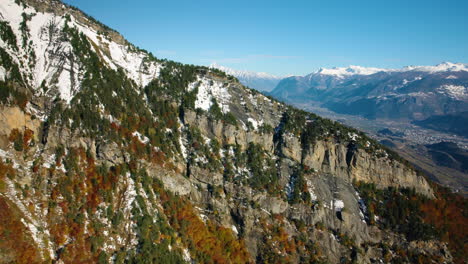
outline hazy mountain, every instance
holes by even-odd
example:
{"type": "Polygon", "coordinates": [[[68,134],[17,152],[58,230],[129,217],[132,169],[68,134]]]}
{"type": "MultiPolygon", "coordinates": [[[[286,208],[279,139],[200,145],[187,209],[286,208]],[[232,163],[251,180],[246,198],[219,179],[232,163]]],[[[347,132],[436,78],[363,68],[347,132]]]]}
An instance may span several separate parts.
{"type": "Polygon", "coordinates": [[[55,0],[1,0],[0,8],[0,263],[349,263],[398,262],[445,263],[465,261],[466,230],[460,228],[466,221],[463,199],[430,182],[403,159],[361,132],[273,100],[247,87],[221,70],[158,59],[127,41],[121,35],[78,10],[55,0]]]}
{"type": "Polygon", "coordinates": [[[261,72],[257,72],[238,70],[233,69],[216,64],[212,64],[209,68],[215,68],[219,69],[224,72],[235,77],[243,84],[248,87],[264,92],[268,92],[272,90],[276,87],[280,80],[284,78],[284,77],[272,75],[267,73],[261,72]]]}

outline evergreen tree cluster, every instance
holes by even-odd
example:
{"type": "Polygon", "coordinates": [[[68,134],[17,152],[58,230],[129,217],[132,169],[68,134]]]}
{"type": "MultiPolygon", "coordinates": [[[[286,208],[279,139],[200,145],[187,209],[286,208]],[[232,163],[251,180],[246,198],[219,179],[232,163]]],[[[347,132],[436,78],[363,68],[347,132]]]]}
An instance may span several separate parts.
{"type": "Polygon", "coordinates": [[[404,188],[396,188],[392,187],[382,190],[376,188],[375,184],[359,182],[355,184],[366,205],[368,210],[367,215],[367,223],[379,225],[382,228],[389,229],[404,234],[410,240],[428,240],[436,238],[440,238],[440,234],[434,226],[424,221],[425,216],[421,208],[422,204],[429,199],[416,193],[414,189],[404,188]],[[376,214],[380,219],[376,221],[376,214]]]}

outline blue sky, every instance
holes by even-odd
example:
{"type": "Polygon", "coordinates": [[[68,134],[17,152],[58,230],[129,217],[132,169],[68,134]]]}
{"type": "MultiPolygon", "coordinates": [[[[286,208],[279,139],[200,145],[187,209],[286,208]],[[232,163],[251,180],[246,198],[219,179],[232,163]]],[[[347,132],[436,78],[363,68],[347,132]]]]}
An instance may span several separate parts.
{"type": "Polygon", "coordinates": [[[303,1],[291,0],[287,1],[241,0],[226,1],[222,0],[136,0],[130,1],[112,0],[64,0],[69,4],[73,5],[123,34],[129,41],[159,57],[192,64],[208,65],[214,62],[236,69],[267,72],[278,75],[291,74],[307,74],[321,67],[356,65],[375,67],[394,68],[409,65],[431,65],[446,61],[468,63],[468,0],[424,0],[373,0],[353,1],[349,0],[303,1]]]}

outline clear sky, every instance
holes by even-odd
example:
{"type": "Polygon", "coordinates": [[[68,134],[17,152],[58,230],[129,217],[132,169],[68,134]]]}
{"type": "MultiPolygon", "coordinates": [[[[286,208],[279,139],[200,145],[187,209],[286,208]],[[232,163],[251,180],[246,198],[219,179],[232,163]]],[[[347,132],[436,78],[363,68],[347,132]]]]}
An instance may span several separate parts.
{"type": "Polygon", "coordinates": [[[278,75],[291,74],[306,74],[323,67],[358,65],[372,67],[394,68],[409,65],[431,65],[446,61],[468,63],[468,1],[464,0],[324,0],[320,1],[308,0],[267,0],[135,0],[131,1],[113,0],[64,0],[69,4],[73,5],[123,34],[129,41],[159,57],[192,64],[209,65],[213,62],[236,69],[267,72],[278,75]]]}

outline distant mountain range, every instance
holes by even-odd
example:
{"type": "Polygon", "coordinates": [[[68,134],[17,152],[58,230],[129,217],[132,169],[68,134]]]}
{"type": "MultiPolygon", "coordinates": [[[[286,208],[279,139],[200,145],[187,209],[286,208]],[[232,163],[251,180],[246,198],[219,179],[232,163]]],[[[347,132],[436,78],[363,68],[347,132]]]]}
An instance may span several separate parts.
{"type": "Polygon", "coordinates": [[[227,67],[216,64],[211,64],[209,68],[215,68],[223,71],[230,75],[236,77],[243,84],[251,88],[261,91],[265,92],[269,92],[273,90],[277,85],[285,76],[277,76],[270,74],[262,72],[256,72],[232,69],[227,67]]]}
{"type": "Polygon", "coordinates": [[[421,121],[434,116],[449,115],[453,118],[458,120],[458,115],[468,110],[468,64],[445,62],[435,66],[408,66],[401,69],[391,69],[369,68],[357,66],[351,66],[343,68],[322,68],[315,72],[305,76],[294,76],[286,78],[280,81],[277,86],[270,94],[277,98],[293,103],[308,103],[327,108],[335,112],[361,116],[372,119],[379,118],[415,121],[421,121]]]}

